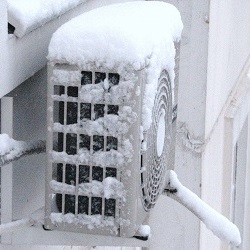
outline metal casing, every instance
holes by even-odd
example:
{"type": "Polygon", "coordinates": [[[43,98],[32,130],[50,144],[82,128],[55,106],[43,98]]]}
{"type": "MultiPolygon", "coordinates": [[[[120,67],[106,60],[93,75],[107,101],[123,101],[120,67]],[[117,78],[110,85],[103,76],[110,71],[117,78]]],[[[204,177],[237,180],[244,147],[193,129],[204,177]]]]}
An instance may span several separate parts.
{"type": "MultiPolygon", "coordinates": [[[[177,105],[177,94],[178,70],[175,71],[175,84],[171,83],[167,71],[163,69],[159,79],[159,84],[167,85],[167,95],[164,94],[167,104],[165,108],[168,113],[168,119],[165,133],[169,135],[164,142],[164,154],[159,156],[153,164],[157,165],[160,161],[167,164],[158,172],[160,180],[156,182],[149,181],[148,173],[152,171],[149,159],[154,156],[156,149],[148,148],[143,150],[144,139],[149,136],[153,142],[155,134],[151,134],[153,130],[142,131],[142,106],[146,81],[146,70],[136,71],[126,69],[118,74],[115,69],[112,71],[93,65],[86,69],[81,69],[74,65],[55,63],[48,64],[48,115],[47,148],[48,162],[46,174],[45,228],[86,233],[110,235],[125,237],[130,237],[134,236],[140,225],[147,219],[148,213],[153,206],[161,193],[166,169],[173,169],[174,163],[175,137],[177,105]],[[151,183],[157,183],[155,189],[159,188],[151,203],[147,205],[145,188],[156,184],[151,183]],[[116,185],[113,193],[106,187],[111,184],[116,185]],[[142,161],[145,154],[147,160],[142,161]],[[105,183],[108,177],[110,182],[105,183]]],[[[178,69],[178,60],[179,54],[177,48],[176,63],[176,69],[178,69]]],[[[157,120],[154,126],[158,129],[157,120]]],[[[179,49],[179,43],[175,46],[179,49]]],[[[148,192],[153,192],[151,188],[148,192]]]]}

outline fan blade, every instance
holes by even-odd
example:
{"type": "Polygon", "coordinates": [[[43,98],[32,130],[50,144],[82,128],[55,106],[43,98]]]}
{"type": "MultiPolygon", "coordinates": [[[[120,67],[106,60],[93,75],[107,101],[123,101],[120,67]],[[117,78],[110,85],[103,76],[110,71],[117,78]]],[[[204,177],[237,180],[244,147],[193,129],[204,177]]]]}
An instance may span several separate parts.
{"type": "Polygon", "coordinates": [[[0,166],[3,166],[24,156],[29,155],[42,153],[46,152],[46,142],[43,140],[37,140],[28,142],[22,141],[17,141],[11,138],[6,134],[0,134],[0,166]]]}
{"type": "Polygon", "coordinates": [[[225,217],[216,211],[211,207],[203,201],[195,194],[187,188],[181,184],[177,177],[176,173],[172,170],[167,171],[167,175],[166,186],[163,193],[177,201],[184,206],[199,218],[207,227],[209,229],[218,237],[223,240],[235,246],[241,245],[241,238],[239,230],[236,225],[231,222],[225,217]]]}

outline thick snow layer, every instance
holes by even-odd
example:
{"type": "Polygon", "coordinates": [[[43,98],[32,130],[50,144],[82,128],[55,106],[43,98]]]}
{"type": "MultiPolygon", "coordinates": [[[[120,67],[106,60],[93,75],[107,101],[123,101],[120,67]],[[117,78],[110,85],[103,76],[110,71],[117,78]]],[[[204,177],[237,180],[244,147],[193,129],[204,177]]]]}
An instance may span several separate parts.
{"type": "Polygon", "coordinates": [[[0,225],[0,235],[2,235],[4,233],[10,232],[27,227],[31,226],[33,224],[31,220],[29,219],[31,218],[26,218],[24,219],[23,219],[7,223],[4,223],[0,225]]]}
{"type": "Polygon", "coordinates": [[[8,6],[8,18],[9,23],[15,27],[15,31],[14,34],[19,37],[23,36],[29,32],[43,25],[49,21],[61,15],[69,10],[86,1],[86,0],[44,0],[7,0],[8,6]]]}
{"type": "Polygon", "coordinates": [[[188,189],[180,183],[175,172],[171,170],[168,173],[168,178],[166,183],[168,184],[165,190],[169,196],[173,198],[179,202],[187,208],[192,212],[217,236],[221,239],[233,245],[238,246],[241,242],[241,238],[240,233],[236,225],[229,221],[227,218],[220,214],[204,202],[195,194],[188,189]]]}
{"type": "Polygon", "coordinates": [[[145,131],[149,128],[152,120],[151,115],[159,77],[162,69],[167,69],[170,75],[172,85],[174,78],[175,54],[174,42],[179,41],[183,25],[178,10],[173,6],[166,3],[155,1],[138,1],[111,5],[96,9],[75,18],[65,24],[54,33],[49,48],[48,59],[53,63],[66,63],[76,65],[81,69],[90,70],[94,67],[114,71],[120,74],[125,71],[133,70],[137,71],[145,68],[147,84],[145,90],[143,102],[143,126],[145,131]]]}

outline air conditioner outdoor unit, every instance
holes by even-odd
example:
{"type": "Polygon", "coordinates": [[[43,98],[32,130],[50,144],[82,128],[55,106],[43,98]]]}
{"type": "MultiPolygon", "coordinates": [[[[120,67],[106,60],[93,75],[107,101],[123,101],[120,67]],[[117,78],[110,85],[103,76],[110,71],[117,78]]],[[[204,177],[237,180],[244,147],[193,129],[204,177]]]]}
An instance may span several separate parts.
{"type": "Polygon", "coordinates": [[[180,183],[174,171],[174,162],[176,123],[179,42],[182,28],[180,15],[176,8],[169,4],[155,1],[138,1],[108,6],[91,11],[64,24],[53,36],[49,47],[48,82],[48,109],[47,144],[42,140],[28,142],[12,140],[8,135],[1,134],[0,139],[5,147],[0,158],[0,166],[30,154],[47,152],[48,160],[46,176],[45,209],[39,209],[25,218],[1,224],[0,234],[26,227],[33,226],[34,235],[47,239],[53,235],[61,240],[64,236],[75,244],[76,234],[67,232],[74,232],[125,237],[138,237],[145,240],[149,236],[148,227],[142,227],[158,198],[162,193],[176,200],[196,215],[219,238],[237,246],[241,243],[240,233],[236,226],[205,203],[196,195],[180,183]],[[44,232],[40,225],[49,230],[59,230],[64,232],[44,232]]]}
{"type": "MultiPolygon", "coordinates": [[[[169,75],[170,68],[165,63],[158,67],[158,73],[154,75],[153,83],[149,82],[150,78],[150,65],[153,61],[148,60],[147,65],[135,68],[131,64],[127,64],[121,56],[119,66],[107,66],[107,61],[98,65],[98,59],[94,60],[73,61],[64,54],[59,60],[57,56],[68,52],[67,45],[60,51],[57,46],[54,56],[53,43],[57,38],[52,38],[50,49],[48,73],[48,118],[47,149],[48,155],[45,227],[49,229],[53,229],[121,236],[126,237],[134,236],[140,225],[146,220],[148,213],[154,206],[158,197],[163,191],[167,169],[173,169],[174,159],[175,129],[175,121],[177,109],[177,79],[173,82],[173,67],[169,75]]],[[[88,50],[87,45],[75,45],[73,37],[88,35],[85,40],[103,35],[95,31],[95,23],[98,31],[99,22],[94,23],[85,35],[86,25],[74,31],[74,25],[81,22],[89,22],[97,16],[101,16],[100,20],[109,24],[109,12],[116,13],[111,17],[119,21],[118,15],[122,16],[121,24],[118,28],[128,33],[128,40],[123,43],[131,42],[129,36],[131,31],[126,31],[127,25],[122,26],[124,19],[122,14],[126,13],[128,22],[130,18],[146,17],[151,8],[158,10],[164,8],[176,11],[177,23],[181,21],[175,7],[161,3],[150,3],[140,2],[139,7],[144,8],[136,10],[137,16],[133,13],[129,14],[127,9],[138,6],[133,3],[121,4],[100,8],[71,21],[71,36],[65,37],[66,32],[60,33],[62,43],[68,43],[72,42],[72,46],[78,46],[79,51],[72,52],[78,56],[81,51],[88,50]]],[[[178,53],[170,55],[166,54],[158,60],[167,61],[172,57],[172,64],[178,66],[178,53]]],[[[110,41],[110,47],[117,42],[115,33],[117,26],[110,24],[107,29],[114,29],[110,41]]],[[[160,41],[171,47],[170,51],[175,51],[173,38],[169,41],[160,41]]],[[[94,51],[99,49],[99,41],[89,45],[94,51]]],[[[129,53],[125,45],[123,53],[129,53]]],[[[101,32],[108,26],[102,26],[101,32]]],[[[177,52],[180,46],[176,43],[177,52]]],[[[158,15],[163,15],[162,10],[158,15]]],[[[170,23],[170,27],[175,26],[170,23]]]]}
{"type": "Polygon", "coordinates": [[[128,237],[137,236],[147,239],[148,234],[141,227],[147,219],[149,213],[162,193],[172,197],[186,207],[205,223],[218,237],[238,246],[241,240],[238,228],[227,219],[212,209],[178,181],[176,174],[172,171],[174,162],[177,104],[178,61],[179,41],[182,28],[181,18],[175,7],[166,3],[154,1],[138,1],[108,6],[91,11],[64,24],[53,36],[49,47],[48,82],[48,114],[47,147],[48,163],[46,173],[46,184],[45,229],[128,237]]]}
{"type": "Polygon", "coordinates": [[[126,75],[114,73],[100,68],[90,70],[80,69],[76,66],[56,64],[49,69],[49,114],[48,149],[54,151],[49,156],[49,162],[47,172],[48,184],[47,217],[47,228],[76,231],[127,236],[133,236],[146,217],[164,188],[166,169],[173,169],[174,147],[176,105],[172,103],[172,89],[167,70],[163,69],[158,80],[158,88],[154,104],[152,125],[148,131],[143,131],[142,124],[142,109],[143,95],[146,82],[144,70],[137,72],[126,72],[126,75]]]}

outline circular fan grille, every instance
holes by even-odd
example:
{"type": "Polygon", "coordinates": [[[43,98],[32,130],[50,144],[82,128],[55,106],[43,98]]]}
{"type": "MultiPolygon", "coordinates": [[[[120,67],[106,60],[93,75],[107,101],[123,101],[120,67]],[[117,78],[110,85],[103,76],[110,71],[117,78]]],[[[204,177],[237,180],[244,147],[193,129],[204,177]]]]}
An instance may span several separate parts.
{"type": "Polygon", "coordinates": [[[157,199],[162,192],[164,187],[165,175],[168,166],[170,155],[170,151],[172,139],[172,96],[171,85],[167,71],[163,70],[159,79],[157,93],[155,99],[153,111],[152,116],[152,123],[150,128],[144,135],[144,139],[143,143],[146,143],[146,151],[142,153],[141,158],[141,178],[142,194],[143,204],[146,211],[150,210],[155,204],[157,199]]]}

